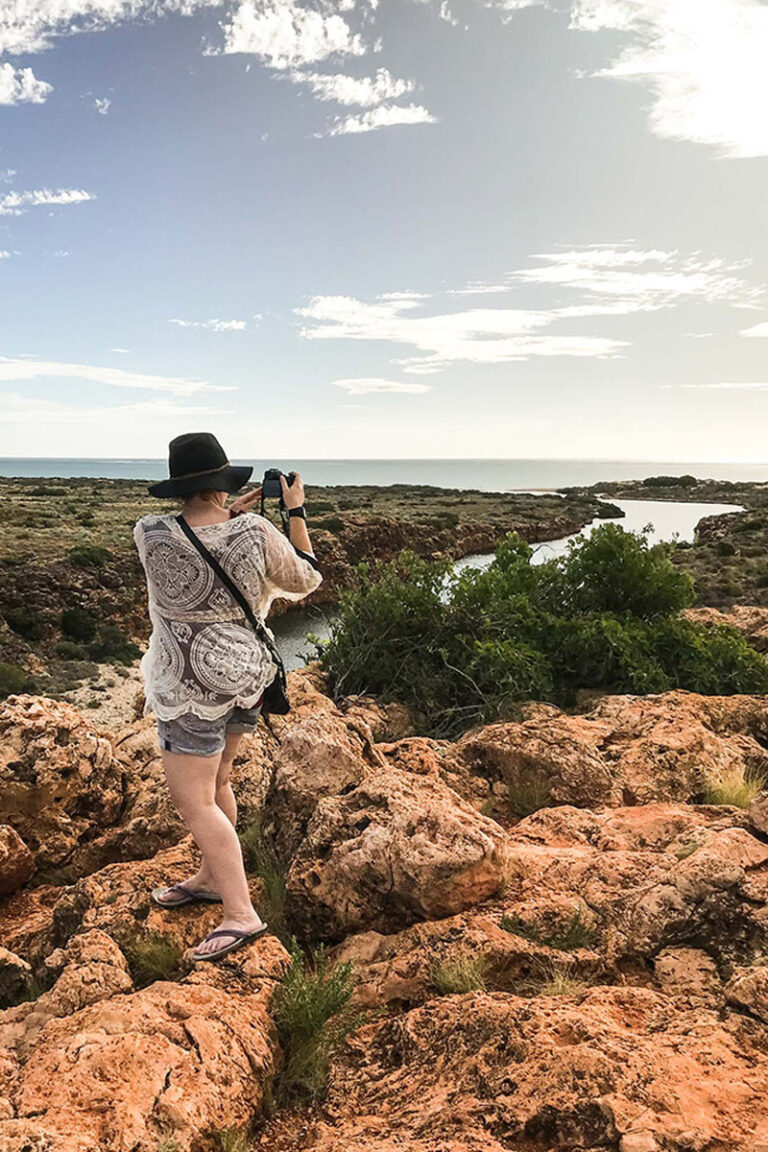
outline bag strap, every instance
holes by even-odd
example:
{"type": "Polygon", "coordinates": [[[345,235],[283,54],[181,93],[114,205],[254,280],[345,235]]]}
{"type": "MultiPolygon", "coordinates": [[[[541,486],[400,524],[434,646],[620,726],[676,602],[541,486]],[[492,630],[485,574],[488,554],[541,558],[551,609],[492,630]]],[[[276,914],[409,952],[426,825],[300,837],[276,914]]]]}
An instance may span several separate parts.
{"type": "Polygon", "coordinates": [[[187,538],[212,569],[232,595],[243,612],[254,631],[267,648],[278,669],[278,675],[285,677],[284,664],[280,653],[265,627],[255,614],[243,593],[216,559],[205,546],[181,514],[174,517],[187,538]]]}

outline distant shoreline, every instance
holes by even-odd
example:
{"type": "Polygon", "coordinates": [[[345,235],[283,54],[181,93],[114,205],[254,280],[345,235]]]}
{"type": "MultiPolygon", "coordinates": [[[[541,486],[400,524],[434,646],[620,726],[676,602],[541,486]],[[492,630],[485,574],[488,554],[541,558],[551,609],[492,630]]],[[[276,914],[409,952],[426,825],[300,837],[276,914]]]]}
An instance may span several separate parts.
{"type": "MultiPolygon", "coordinates": [[[[253,464],[254,478],[259,479],[266,467],[299,468],[308,486],[367,486],[420,485],[469,491],[502,492],[520,491],[537,492],[554,491],[566,487],[589,487],[600,483],[638,481],[653,476],[694,475],[703,480],[712,479],[722,482],[768,483],[768,464],[667,462],[647,461],[548,459],[486,459],[456,458],[434,459],[285,459],[274,458],[237,462],[253,464]]],[[[96,479],[152,482],[166,475],[165,459],[145,458],[0,457],[0,477],[21,480],[61,480],[96,479]]]]}

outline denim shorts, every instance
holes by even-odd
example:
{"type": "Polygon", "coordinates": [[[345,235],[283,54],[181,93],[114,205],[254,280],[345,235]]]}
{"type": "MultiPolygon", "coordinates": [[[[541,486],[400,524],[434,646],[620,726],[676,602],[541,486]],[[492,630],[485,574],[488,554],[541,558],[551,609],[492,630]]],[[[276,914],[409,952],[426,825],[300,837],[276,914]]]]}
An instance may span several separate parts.
{"type": "Polygon", "coordinates": [[[260,701],[254,708],[234,707],[216,720],[203,719],[189,712],[175,719],[166,721],[157,719],[158,738],[162,750],[202,757],[216,756],[224,749],[227,735],[249,732],[257,726],[261,710],[260,701]]]}

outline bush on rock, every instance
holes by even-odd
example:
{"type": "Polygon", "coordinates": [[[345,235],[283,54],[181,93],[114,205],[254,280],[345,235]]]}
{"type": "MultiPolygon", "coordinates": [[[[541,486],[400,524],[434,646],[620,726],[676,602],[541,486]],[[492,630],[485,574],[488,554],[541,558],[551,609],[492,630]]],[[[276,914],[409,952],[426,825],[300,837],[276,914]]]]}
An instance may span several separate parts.
{"type": "Polygon", "coordinates": [[[590,537],[573,540],[565,556],[536,566],[531,548],[515,535],[508,536],[488,569],[453,572],[449,561],[427,561],[407,552],[372,572],[366,564],[358,567],[356,587],[344,594],[330,641],[321,649],[321,659],[336,693],[372,693],[388,699],[405,699],[432,736],[450,737],[471,726],[514,715],[516,702],[537,698],[568,706],[580,689],[639,694],[662,692],[677,687],[707,694],[768,691],[768,662],[735,630],[722,626],[704,627],[678,614],[694,600],[692,579],[672,564],[667,544],[650,544],[647,532],[630,533],[611,523],[598,527],[590,537]]]}

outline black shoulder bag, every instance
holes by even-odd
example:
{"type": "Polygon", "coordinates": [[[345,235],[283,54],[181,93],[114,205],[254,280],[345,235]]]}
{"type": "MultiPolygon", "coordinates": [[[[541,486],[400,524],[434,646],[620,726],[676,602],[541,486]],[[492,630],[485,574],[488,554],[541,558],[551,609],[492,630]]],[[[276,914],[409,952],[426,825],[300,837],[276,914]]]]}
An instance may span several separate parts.
{"type": "Polygon", "coordinates": [[[218,562],[211,554],[181,515],[175,517],[186,537],[212,569],[230,592],[245,615],[248,622],[258,637],[268,650],[277,670],[275,677],[264,691],[261,711],[263,716],[274,715],[286,715],[290,710],[290,705],[287,695],[286,673],[282,658],[273,640],[264,626],[256,616],[244,595],[218,562]]]}

